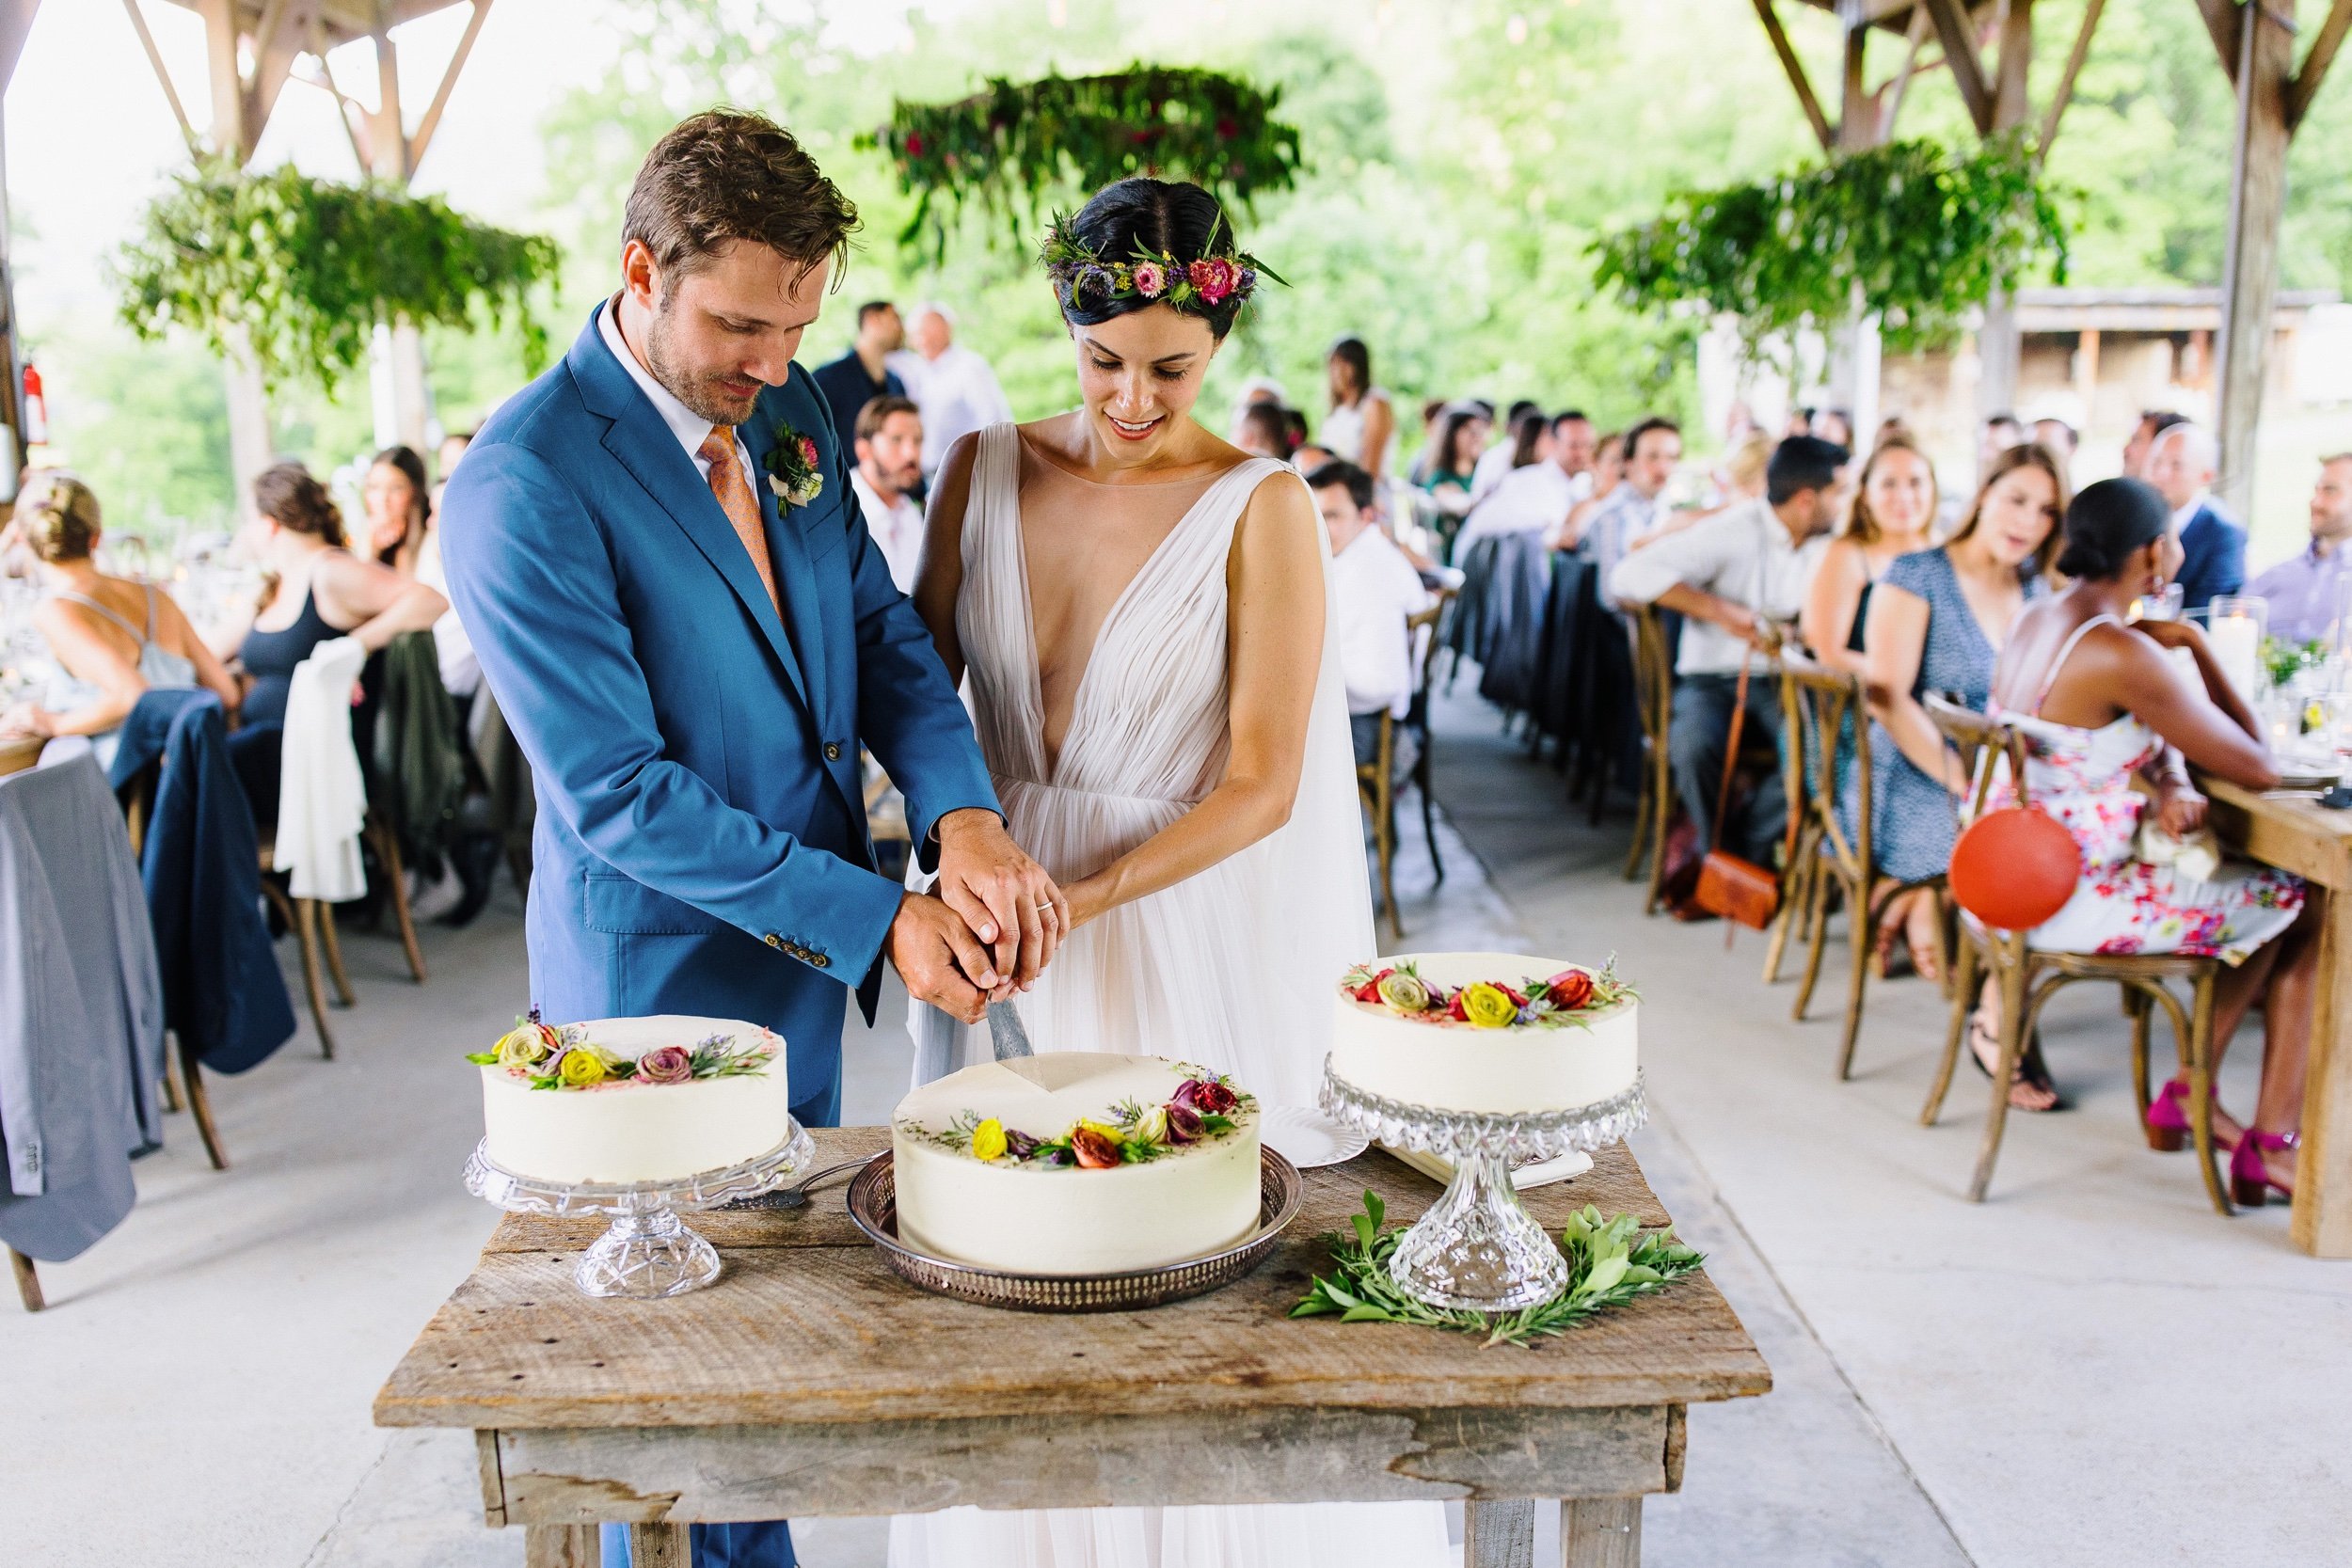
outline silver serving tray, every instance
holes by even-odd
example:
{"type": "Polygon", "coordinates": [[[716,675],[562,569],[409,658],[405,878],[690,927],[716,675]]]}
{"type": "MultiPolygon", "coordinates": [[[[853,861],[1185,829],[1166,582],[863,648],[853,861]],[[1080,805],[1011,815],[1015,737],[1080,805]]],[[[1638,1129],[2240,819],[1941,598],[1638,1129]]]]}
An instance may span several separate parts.
{"type": "Polygon", "coordinates": [[[918,1289],[982,1306],[1025,1311],[1069,1313],[1139,1310],[1207,1293],[1244,1277],[1262,1262],[1301,1205],[1304,1185],[1296,1168],[1275,1148],[1261,1147],[1261,1226],[1249,1239],[1218,1252],[1152,1269],[1097,1275],[1041,1275],[1003,1272],[928,1256],[902,1243],[897,1232],[893,1155],[888,1150],[878,1155],[852,1180],[847,1196],[848,1212],[894,1272],[918,1289]]]}

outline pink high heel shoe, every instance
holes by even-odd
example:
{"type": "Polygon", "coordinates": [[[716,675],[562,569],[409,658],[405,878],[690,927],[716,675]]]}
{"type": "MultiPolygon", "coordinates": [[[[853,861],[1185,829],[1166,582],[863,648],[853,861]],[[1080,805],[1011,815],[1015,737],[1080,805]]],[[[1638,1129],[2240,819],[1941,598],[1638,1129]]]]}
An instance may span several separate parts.
{"type": "MultiPolygon", "coordinates": [[[[2150,1148],[2160,1152],[2177,1152],[2188,1147],[2193,1140],[2193,1127],[2186,1111],[2188,1085],[2176,1079],[2168,1081],[2149,1106],[2143,1127],[2150,1148]]],[[[2238,1146],[2222,1127],[2216,1126],[2214,1135],[2217,1148],[2233,1152],[2238,1146]]]]}
{"type": "Polygon", "coordinates": [[[2231,1164],[2230,1180],[2232,1201],[2243,1208],[2262,1208],[2274,1191],[2291,1203],[2294,1191],[2271,1176],[2263,1155],[2266,1152],[2282,1152],[2299,1148],[2299,1136],[2296,1132],[2273,1133],[2250,1127],[2238,1145],[2231,1164]]]}

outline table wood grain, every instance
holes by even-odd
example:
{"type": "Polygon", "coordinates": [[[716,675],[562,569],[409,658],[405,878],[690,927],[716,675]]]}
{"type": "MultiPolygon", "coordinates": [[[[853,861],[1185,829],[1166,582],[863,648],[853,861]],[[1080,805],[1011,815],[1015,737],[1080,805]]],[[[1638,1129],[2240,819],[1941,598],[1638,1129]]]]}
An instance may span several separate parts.
{"type": "Polygon", "coordinates": [[[2204,777],[2197,781],[2210,800],[2209,818],[2226,845],[2253,860],[2293,872],[2326,891],[2327,909],[2314,999],[2314,1024],[2306,1070],[2304,1105],[2291,1232],[2296,1244],[2312,1256],[2352,1258],[2352,812],[2325,809],[2307,797],[2254,792],[2221,780],[2204,777]]]}

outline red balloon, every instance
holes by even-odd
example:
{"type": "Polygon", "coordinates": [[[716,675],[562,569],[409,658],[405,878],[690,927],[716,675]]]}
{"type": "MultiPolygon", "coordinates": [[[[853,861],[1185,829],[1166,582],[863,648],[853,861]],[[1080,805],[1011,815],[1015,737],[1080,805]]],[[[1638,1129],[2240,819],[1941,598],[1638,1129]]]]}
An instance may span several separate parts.
{"type": "Polygon", "coordinates": [[[1958,837],[1950,858],[1948,881],[1953,900],[1986,927],[2006,931],[2030,930],[2055,916],[2073,895],[2081,875],[2080,851],[2069,831],[2049,815],[2032,806],[2010,806],[1981,816],[1958,837]]]}

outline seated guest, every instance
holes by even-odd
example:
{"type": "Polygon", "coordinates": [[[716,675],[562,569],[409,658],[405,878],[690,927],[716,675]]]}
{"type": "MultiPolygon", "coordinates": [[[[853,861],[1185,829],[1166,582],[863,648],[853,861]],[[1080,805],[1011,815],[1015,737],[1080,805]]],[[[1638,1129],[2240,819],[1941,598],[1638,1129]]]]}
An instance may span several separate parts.
{"type": "Polygon", "coordinates": [[[1408,483],[1417,487],[1422,486],[1428,468],[1438,450],[1436,441],[1438,424],[1450,405],[1446,399],[1434,397],[1424,399],[1421,407],[1421,427],[1419,446],[1406,476],[1408,483]]]}
{"type": "Polygon", "coordinates": [[[2188,422],[2185,416],[2170,411],[2152,410],[2143,412],[2122,452],[2122,477],[2147,479],[2147,463],[2156,436],[2175,425],[2188,422]]]}
{"type": "MultiPolygon", "coordinates": [[[[1573,548],[1582,537],[1588,521],[1614,493],[1624,474],[1624,431],[1614,429],[1596,436],[1592,487],[1549,536],[1549,542],[1554,549],[1573,548]]],[[[1632,547],[1639,547],[1642,541],[1636,541],[1632,547]]]]}
{"type": "Polygon", "coordinates": [[[1578,502],[1591,493],[1591,469],[1596,445],[1594,428],[1583,412],[1569,409],[1550,420],[1549,458],[1514,469],[1488,497],[1471,509],[1455,545],[1459,553],[1479,537],[1534,530],[1556,531],[1578,502]]]}
{"type": "Polygon", "coordinates": [[[278,768],[276,728],[283,721],[294,672],[321,643],[348,635],[373,655],[404,632],[429,629],[450,608],[442,593],[347,550],[341,514],[324,486],[298,463],[282,463],[263,471],[254,483],[255,515],[247,529],[247,546],[267,571],[263,594],[236,645],[244,685],[242,706],[246,731],[231,738],[239,771],[255,804],[257,822],[275,823],[278,768]]]}
{"type": "MultiPolygon", "coordinates": [[[[1951,539],[1943,546],[1901,556],[1886,568],[1870,594],[1864,667],[1872,715],[1873,859],[1885,877],[1897,883],[1924,881],[1947,868],[1955,836],[1954,802],[1969,786],[1959,758],[1946,745],[1919,699],[1931,690],[1981,711],[1987,702],[1994,665],[2019,613],[2043,589],[2068,498],[2062,466],[2039,444],[2013,447],[1997,461],[1951,539]]],[[[1938,904],[1932,894],[1920,889],[1887,902],[1880,911],[1877,948],[1884,956],[1899,929],[1905,933],[1914,967],[1924,978],[1936,978],[1938,904]]],[[[1840,817],[1851,843],[1857,823],[1859,777],[1848,769],[1840,817]]]]}
{"type": "Polygon", "coordinates": [[[2078,448],[2079,436],[2074,426],[2065,420],[2053,417],[2045,417],[2035,420],[2032,438],[2058,458],[2061,464],[2071,466],[2078,448]]]}
{"type": "Polygon", "coordinates": [[[2311,543],[2305,550],[2270,567],[2252,581],[2247,591],[2266,600],[2268,633],[2294,642],[2342,638],[2347,586],[2352,584],[2352,553],[2342,547],[2352,533],[2352,451],[2324,459],[2310,506],[2311,543]]]}
{"type": "Polygon", "coordinates": [[[1772,440],[1761,432],[1751,431],[1726,451],[1716,476],[1724,503],[1730,504],[1763,497],[1766,487],[1766,472],[1773,447],[1772,440]]]}
{"type": "Polygon", "coordinates": [[[1262,404],[1280,408],[1285,405],[1285,395],[1280,383],[1270,377],[1260,376],[1252,378],[1244,385],[1234,405],[1228,436],[1238,446],[1240,433],[1248,409],[1262,404]]]}
{"type": "Polygon", "coordinates": [[[425,468],[421,457],[408,446],[394,445],[377,452],[372,462],[362,489],[368,522],[368,552],[376,562],[409,578],[418,576],[419,562],[428,547],[432,514],[425,468]]]}
{"type": "Polygon", "coordinates": [[[1291,464],[1301,475],[1310,474],[1335,459],[1335,454],[1313,439],[1302,437],[1294,447],[1291,464]]]}
{"type": "Polygon", "coordinates": [[[146,583],[103,574],[92,558],[103,533],[99,503],[87,485],[61,468],[31,472],[18,498],[12,521],[0,534],[0,553],[14,540],[31,553],[43,593],[31,619],[60,668],[39,701],[20,703],[0,716],[0,733],[42,737],[89,736],[102,766],[111,764],[119,727],[146,690],[204,687],[233,709],[239,694],[230,676],[169,595],[146,583]]]}
{"type": "MultiPolygon", "coordinates": [[[[2207,801],[2190,782],[2191,766],[2257,791],[2278,783],[2260,723],[2214,660],[2201,629],[2187,621],[2126,622],[2130,605],[2173,577],[2181,555],[2164,499],[2145,483],[2121,479],[2090,484],[2072,500],[2057,568],[2073,585],[2026,610],[1996,665],[1988,711],[2026,732],[2028,788],[2035,802],[2067,827],[2081,849],[2082,879],[2061,911],[2029,934],[2033,947],[2058,952],[2218,956],[2229,964],[2217,984],[2213,1035],[2217,1060],[2252,1005],[2265,1001],[2266,1050],[2256,1117],[2245,1132],[2217,1110],[2217,1131],[2240,1151],[2233,1175],[2260,1202],[2266,1189],[2289,1190],[2316,976],[2318,911],[2299,879],[2281,871],[2231,863],[2205,879],[2135,859],[2136,835],[2144,811],[2177,838],[2203,824],[2207,801]],[[2186,682],[2168,651],[2187,649],[2201,679],[2186,682]]],[[[2152,1139],[2185,1130],[2185,1075],[2170,1081],[2148,1112],[2152,1139]]],[[[1989,990],[1970,1032],[1979,1064],[1993,1062],[1998,1007],[1989,990]]],[[[2028,1055],[2019,1074],[2040,1109],[2057,1103],[2039,1058],[2028,1055]]]]}
{"type": "Polygon", "coordinates": [[[2245,531],[2212,499],[2209,491],[2217,470],[2217,445],[2210,431],[2185,420],[2162,430],[2150,447],[2147,478],[2171,510],[2171,527],[2184,556],[2174,578],[2183,590],[2184,614],[2203,616],[2215,596],[2238,594],[2244,584],[2245,531]]]}
{"type": "Polygon", "coordinates": [[[1609,583],[1615,566],[1638,542],[1659,525],[1664,513],[1663,494],[1680,459],[1681,442],[1677,424],[1653,416],[1631,426],[1622,439],[1622,473],[1616,484],[1581,525],[1576,539],[1563,541],[1594,562],[1601,582],[1609,583]]]}
{"type": "Polygon", "coordinates": [[[1489,426],[1487,420],[1475,406],[1464,404],[1448,405],[1436,424],[1417,484],[1439,509],[1458,517],[1468,513],[1475,469],[1485,451],[1489,426]]]}
{"type": "Polygon", "coordinates": [[[1808,434],[1851,451],[1853,445],[1853,433],[1851,414],[1843,409],[1824,409],[1817,412],[1810,421],[1808,434]]]}
{"type": "Polygon", "coordinates": [[[1539,406],[1528,400],[1513,402],[1502,423],[1503,438],[1491,444],[1482,454],[1474,469],[1471,489],[1471,504],[1481,502],[1509,473],[1549,455],[1549,424],[1539,406]]]}
{"type": "MultiPolygon", "coordinates": [[[[1677,793],[1704,847],[1724,844],[1761,864],[1770,864],[1786,823],[1786,799],[1778,771],[1767,773],[1751,800],[1742,832],[1711,821],[1740,668],[1769,669],[1764,652],[1778,641],[1778,626],[1796,617],[1825,534],[1851,494],[1845,450],[1810,436],[1792,436],[1779,444],[1769,466],[1766,498],[1738,505],[1624,556],[1607,578],[1607,595],[1622,606],[1656,604],[1686,616],[1678,651],[1668,748],[1677,793]]],[[[1782,720],[1772,681],[1750,679],[1746,722],[1761,736],[1779,736],[1782,720]]]]}
{"type": "Polygon", "coordinates": [[[1786,422],[1783,439],[1809,436],[1816,410],[1809,406],[1795,406],[1790,409],[1786,422]]]}
{"type": "Polygon", "coordinates": [[[1980,478],[1998,463],[2003,452],[2029,439],[2025,426],[2013,413],[2003,412],[1991,415],[1981,424],[1979,434],[1979,470],[1980,478]]]}
{"type": "Polygon", "coordinates": [[[1288,426],[1282,407],[1276,404],[1262,403],[1245,405],[1235,421],[1232,441],[1235,446],[1251,455],[1268,457],[1278,461],[1288,461],[1290,454],[1288,426]]]}
{"type": "Polygon", "coordinates": [[[923,430],[916,405],[903,397],[883,396],[872,399],[859,412],[853,429],[855,463],[851,481],[867,526],[889,565],[892,579],[903,594],[912,592],[919,562],[924,528],[923,509],[911,493],[920,482],[923,430]]]}
{"type": "Polygon", "coordinates": [[[1306,478],[1330,539],[1340,666],[1349,708],[1356,758],[1360,767],[1376,761],[1381,713],[1401,719],[1406,712],[1414,690],[1413,651],[1407,637],[1406,617],[1428,608],[1432,598],[1413,565],[1379,528],[1375,508],[1375,482],[1359,466],[1334,459],[1311,471],[1306,478]]]}
{"type": "Polygon", "coordinates": [[[903,348],[904,329],[896,306],[886,300],[871,300],[858,307],[856,335],[850,347],[837,357],[818,367],[810,375],[826,401],[839,447],[849,448],[853,444],[859,413],[876,398],[906,399],[906,385],[888,363],[888,356],[903,348]]]}
{"type": "Polygon", "coordinates": [[[1938,496],[1932,464],[1907,437],[1891,437],[1874,449],[1862,470],[1851,514],[1825,551],[1807,595],[1800,623],[1802,637],[1815,660],[1832,669],[1859,673],[1863,667],[1863,634],[1873,584],[1899,558],[1929,546],[1938,496]]]}

